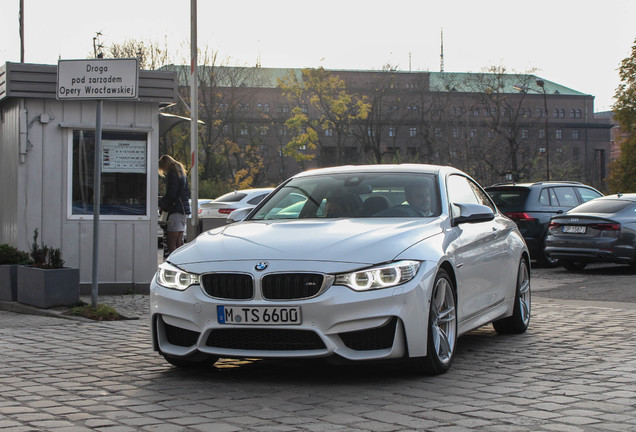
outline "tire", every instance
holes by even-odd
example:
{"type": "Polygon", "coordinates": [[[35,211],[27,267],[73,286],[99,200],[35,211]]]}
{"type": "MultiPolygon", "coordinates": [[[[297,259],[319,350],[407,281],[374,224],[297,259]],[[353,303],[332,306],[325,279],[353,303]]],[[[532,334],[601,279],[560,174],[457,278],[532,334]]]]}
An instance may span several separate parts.
{"type": "Polygon", "coordinates": [[[515,297],[513,313],[510,317],[505,318],[492,322],[493,326],[496,332],[502,334],[520,334],[525,332],[529,325],[531,313],[531,292],[529,268],[528,260],[522,258],[519,265],[516,284],[515,297]]]}
{"type": "Polygon", "coordinates": [[[171,356],[161,353],[165,360],[172,365],[180,368],[189,369],[198,369],[211,367],[218,359],[218,357],[213,356],[201,353],[194,354],[190,356],[186,357],[175,357],[171,356]]]}
{"type": "Polygon", "coordinates": [[[574,271],[578,271],[582,270],[586,267],[587,263],[568,260],[563,260],[563,259],[559,261],[561,265],[568,270],[574,271]]]}
{"type": "Polygon", "coordinates": [[[429,375],[436,375],[444,373],[449,370],[455,355],[457,338],[456,294],[453,281],[445,270],[440,269],[435,279],[429,310],[428,324],[427,356],[423,358],[413,359],[420,364],[421,371],[429,375]]]}

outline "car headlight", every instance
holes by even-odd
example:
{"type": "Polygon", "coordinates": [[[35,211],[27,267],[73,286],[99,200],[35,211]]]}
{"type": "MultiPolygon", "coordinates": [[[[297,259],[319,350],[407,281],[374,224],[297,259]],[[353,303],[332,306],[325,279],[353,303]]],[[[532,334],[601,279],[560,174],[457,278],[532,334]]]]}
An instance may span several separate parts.
{"type": "Polygon", "coordinates": [[[157,274],[157,283],[163,287],[179,290],[186,290],[189,286],[199,284],[199,276],[200,275],[186,272],[164,261],[159,267],[157,274]]]}
{"type": "Polygon", "coordinates": [[[375,267],[354,272],[336,275],[334,284],[339,285],[344,285],[356,291],[362,291],[386,288],[396,286],[407,282],[414,278],[420,265],[419,261],[400,261],[393,263],[375,267]]]}

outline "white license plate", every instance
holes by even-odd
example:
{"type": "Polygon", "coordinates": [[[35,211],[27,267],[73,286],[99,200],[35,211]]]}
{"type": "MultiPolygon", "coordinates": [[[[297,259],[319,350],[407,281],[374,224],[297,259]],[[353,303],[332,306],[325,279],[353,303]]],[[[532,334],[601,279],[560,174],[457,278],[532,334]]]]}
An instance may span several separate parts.
{"type": "Polygon", "coordinates": [[[217,305],[217,319],[219,324],[248,324],[271,325],[279,325],[302,324],[301,307],[250,307],[217,305]]]}
{"type": "Polygon", "coordinates": [[[563,231],[564,233],[583,234],[587,231],[585,226],[576,226],[564,225],[563,227],[563,231]]]}

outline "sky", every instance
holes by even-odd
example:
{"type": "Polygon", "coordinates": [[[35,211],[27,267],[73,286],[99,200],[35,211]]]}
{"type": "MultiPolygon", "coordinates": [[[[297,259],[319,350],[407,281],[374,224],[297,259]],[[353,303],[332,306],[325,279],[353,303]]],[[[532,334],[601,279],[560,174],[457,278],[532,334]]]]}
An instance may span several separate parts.
{"type": "MultiPolygon", "coordinates": [[[[503,66],[509,72],[522,73],[531,72],[543,78],[595,97],[595,112],[610,110],[615,91],[620,82],[618,71],[622,59],[629,57],[636,40],[636,0],[630,0],[480,0],[394,0],[390,1],[366,0],[238,0],[228,1],[198,0],[198,47],[218,52],[218,57],[232,65],[254,66],[260,58],[261,67],[288,68],[323,67],[327,69],[379,70],[386,64],[405,70],[440,72],[441,32],[443,28],[444,70],[448,72],[479,72],[490,66],[503,66]]],[[[176,63],[189,64],[191,4],[188,0],[24,0],[25,32],[25,61],[29,63],[56,64],[59,59],[79,59],[92,57],[94,36],[100,32],[99,40],[105,47],[128,40],[149,41],[167,46],[176,63]]],[[[18,19],[20,0],[0,0],[0,64],[20,61],[20,43],[18,19]]]]}

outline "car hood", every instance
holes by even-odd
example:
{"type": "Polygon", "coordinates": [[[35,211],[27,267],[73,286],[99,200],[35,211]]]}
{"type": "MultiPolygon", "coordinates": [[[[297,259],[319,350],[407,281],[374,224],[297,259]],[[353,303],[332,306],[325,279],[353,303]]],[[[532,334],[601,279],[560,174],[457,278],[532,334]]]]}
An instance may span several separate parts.
{"type": "Polygon", "coordinates": [[[172,264],[183,265],[200,262],[254,260],[334,261],[364,264],[374,264],[390,261],[412,245],[442,232],[441,219],[420,219],[416,220],[392,219],[388,222],[384,219],[355,220],[349,219],[286,221],[246,221],[209,231],[198,236],[195,241],[188,243],[170,255],[169,260],[172,264]]]}

